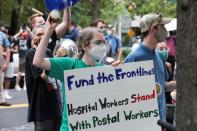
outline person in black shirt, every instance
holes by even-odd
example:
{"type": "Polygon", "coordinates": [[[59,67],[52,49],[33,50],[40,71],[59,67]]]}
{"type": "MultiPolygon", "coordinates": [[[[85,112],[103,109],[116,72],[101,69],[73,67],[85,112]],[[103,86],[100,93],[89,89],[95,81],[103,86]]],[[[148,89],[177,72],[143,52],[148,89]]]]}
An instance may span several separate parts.
{"type": "MultiPolygon", "coordinates": [[[[28,122],[34,122],[36,131],[59,131],[61,123],[62,105],[60,99],[59,90],[55,86],[59,87],[58,83],[53,82],[52,80],[45,75],[45,71],[37,67],[33,66],[32,61],[33,63],[33,58],[38,44],[39,44],[40,40],[44,34],[45,28],[44,26],[39,26],[34,29],[33,34],[33,40],[32,38],[33,47],[28,50],[26,59],[25,64],[25,69],[27,92],[28,101],[29,105],[28,110],[28,122]]],[[[50,54],[49,50],[46,54],[47,58],[50,54]]]]}

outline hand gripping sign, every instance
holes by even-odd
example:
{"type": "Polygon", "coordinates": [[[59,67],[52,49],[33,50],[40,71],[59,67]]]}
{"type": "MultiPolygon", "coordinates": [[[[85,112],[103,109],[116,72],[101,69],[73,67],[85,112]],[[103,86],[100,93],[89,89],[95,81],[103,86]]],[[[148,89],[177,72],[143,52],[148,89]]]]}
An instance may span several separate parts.
{"type": "Polygon", "coordinates": [[[48,9],[49,11],[50,9],[50,11],[55,9],[60,10],[62,10],[67,7],[70,7],[76,4],[79,0],[45,0],[45,4],[48,9]]]}
{"type": "Polygon", "coordinates": [[[157,95],[155,85],[153,61],[143,61],[141,62],[136,62],[124,64],[119,66],[115,68],[111,66],[105,66],[86,68],[81,69],[67,70],[64,72],[65,90],[67,107],[68,123],[69,131],[76,131],[80,130],[93,131],[145,131],[158,131],[162,129],[156,124],[159,119],[159,113],[157,101],[157,95]]]}

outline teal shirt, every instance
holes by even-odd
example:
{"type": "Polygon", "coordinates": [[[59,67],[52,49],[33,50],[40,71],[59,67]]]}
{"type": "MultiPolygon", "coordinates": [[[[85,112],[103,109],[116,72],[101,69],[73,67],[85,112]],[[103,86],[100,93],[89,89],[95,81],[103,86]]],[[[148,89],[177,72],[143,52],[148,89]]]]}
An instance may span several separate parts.
{"type": "MultiPolygon", "coordinates": [[[[62,84],[62,92],[64,104],[63,108],[62,123],[60,131],[69,131],[68,122],[67,112],[65,91],[64,80],[64,70],[66,70],[82,68],[90,67],[91,66],[87,65],[80,59],[65,57],[59,57],[57,58],[51,58],[49,59],[51,64],[51,69],[49,71],[49,76],[52,77],[56,78],[60,80],[62,84]]],[[[97,63],[96,66],[100,66],[101,65],[97,63]]]]}

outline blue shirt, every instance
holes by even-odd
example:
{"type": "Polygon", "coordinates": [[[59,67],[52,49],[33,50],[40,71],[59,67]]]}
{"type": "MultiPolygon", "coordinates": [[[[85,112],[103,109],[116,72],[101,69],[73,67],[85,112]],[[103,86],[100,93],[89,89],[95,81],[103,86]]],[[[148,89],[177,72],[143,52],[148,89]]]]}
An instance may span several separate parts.
{"type": "Polygon", "coordinates": [[[105,39],[107,42],[107,44],[108,42],[111,50],[111,55],[110,53],[109,57],[115,58],[115,57],[117,53],[118,49],[122,47],[122,44],[119,39],[115,36],[111,35],[107,35],[105,38],[105,39]]]}
{"type": "Polygon", "coordinates": [[[68,34],[66,34],[64,38],[66,39],[70,39],[74,41],[75,43],[77,40],[77,36],[78,38],[79,33],[78,29],[74,27],[68,34]]]}
{"type": "Polygon", "coordinates": [[[9,48],[10,44],[10,43],[5,33],[4,33],[0,31],[0,45],[4,47],[5,48],[9,48]]]}
{"type": "Polygon", "coordinates": [[[151,50],[151,49],[147,47],[142,44],[138,44],[140,45],[128,55],[125,60],[125,63],[132,62],[140,61],[153,60],[154,67],[155,71],[155,82],[160,85],[161,89],[161,92],[158,97],[158,103],[159,109],[160,119],[165,120],[166,120],[166,108],[165,91],[165,83],[168,78],[167,69],[164,60],[162,56],[159,52],[155,50],[151,50]]]}

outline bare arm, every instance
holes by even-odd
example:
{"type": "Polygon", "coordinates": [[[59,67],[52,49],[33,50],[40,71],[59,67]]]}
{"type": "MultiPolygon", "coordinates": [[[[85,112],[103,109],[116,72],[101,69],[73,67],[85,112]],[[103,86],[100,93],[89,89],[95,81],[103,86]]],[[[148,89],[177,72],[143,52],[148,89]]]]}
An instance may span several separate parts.
{"type": "Polygon", "coordinates": [[[22,32],[22,27],[20,27],[20,29],[18,33],[13,36],[13,37],[16,41],[21,34],[22,32]]]}
{"type": "Polygon", "coordinates": [[[3,71],[6,71],[10,61],[10,49],[7,47],[5,50],[5,54],[3,52],[3,48],[2,46],[0,47],[1,49],[0,48],[1,52],[0,50],[1,54],[0,58],[1,56],[0,60],[1,62],[3,58],[4,60],[3,56],[5,57],[5,63],[1,63],[1,67],[3,71]],[[3,53],[4,55],[2,55],[3,53]]]}
{"type": "Polygon", "coordinates": [[[2,63],[3,56],[2,58],[3,48],[1,44],[0,45],[0,69],[2,65],[1,61],[2,63]]]}
{"type": "Polygon", "coordinates": [[[39,44],[36,50],[33,60],[33,65],[34,65],[45,70],[50,70],[51,66],[49,59],[50,58],[45,58],[46,50],[47,50],[48,42],[55,29],[55,28],[57,25],[57,23],[53,23],[53,24],[49,26],[46,30],[44,35],[39,44]]]}
{"type": "Polygon", "coordinates": [[[117,60],[120,60],[121,62],[122,56],[122,47],[118,49],[117,60]]]}
{"type": "Polygon", "coordinates": [[[63,35],[66,31],[71,22],[71,15],[70,10],[71,9],[67,8],[65,10],[64,8],[63,20],[56,28],[55,30],[58,38],[60,38],[62,35],[63,37],[63,35]]]}
{"type": "Polygon", "coordinates": [[[165,90],[166,92],[173,91],[176,87],[176,81],[172,80],[173,81],[165,82],[165,90]]]}
{"type": "Polygon", "coordinates": [[[6,60],[5,58],[6,62],[7,67],[10,61],[10,48],[6,48],[5,53],[6,51],[6,60]]]}

